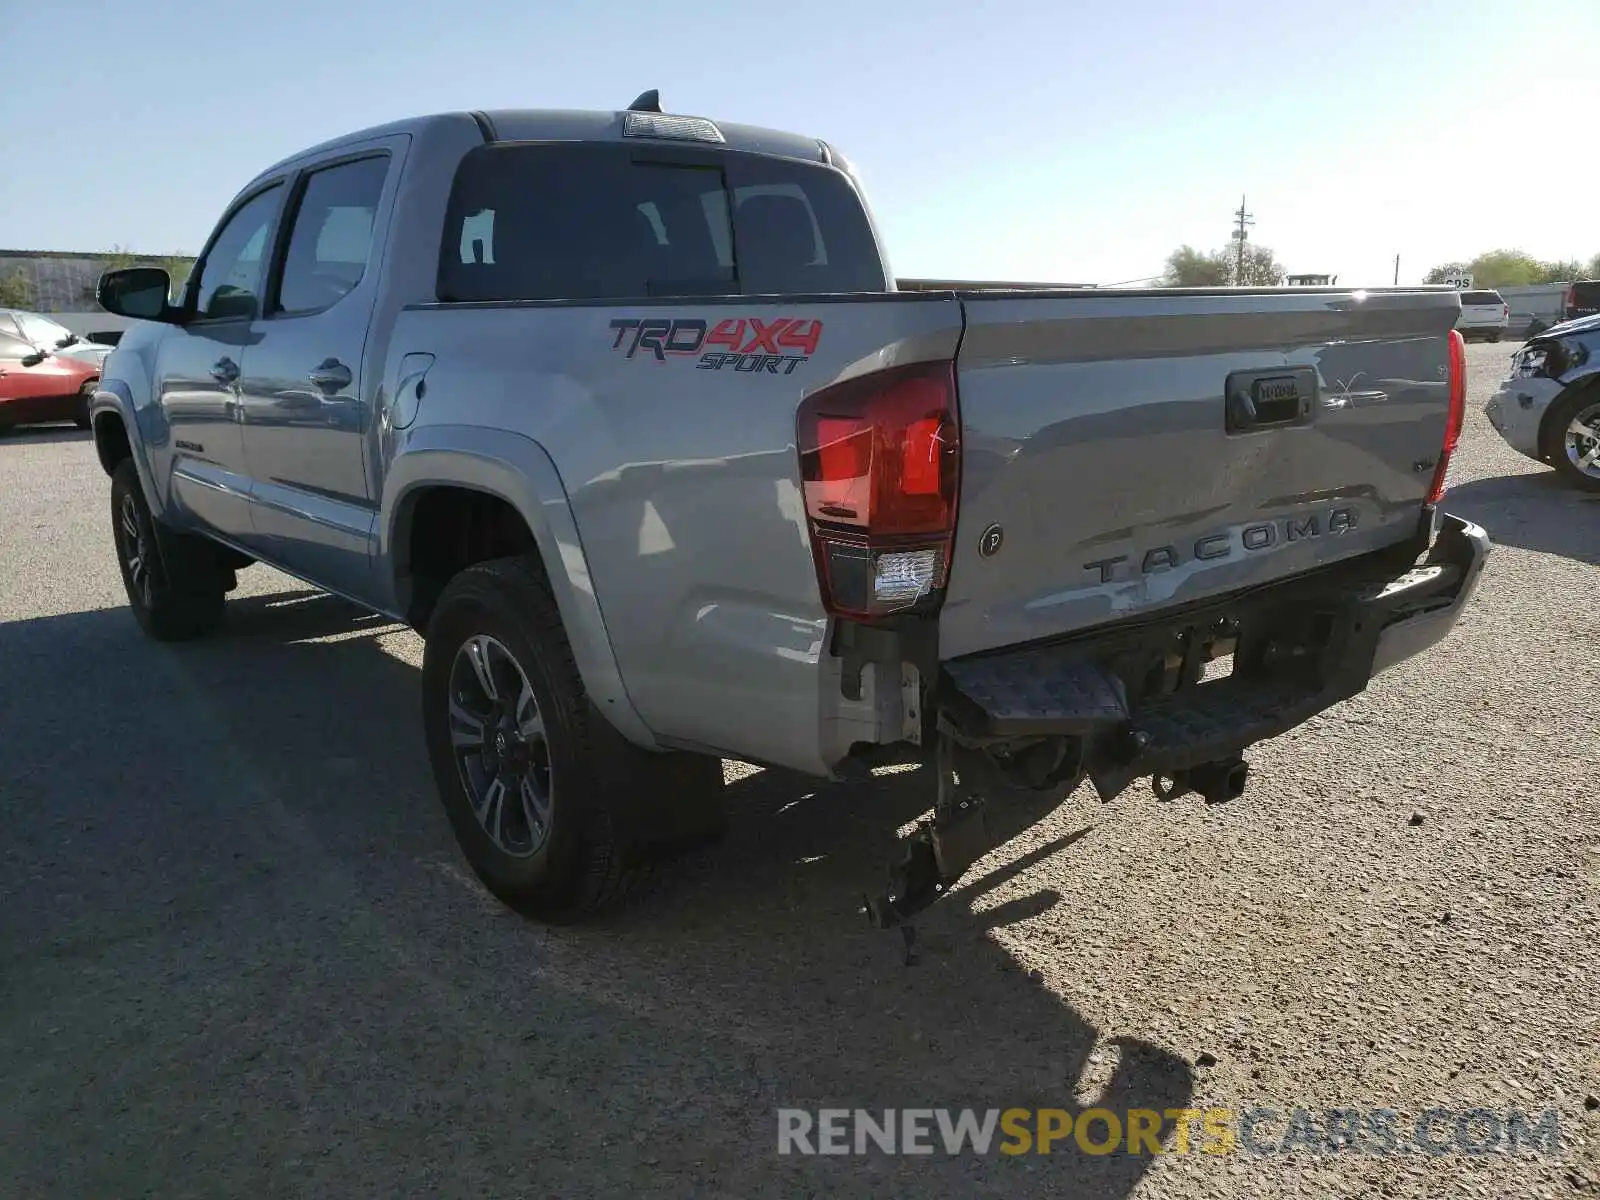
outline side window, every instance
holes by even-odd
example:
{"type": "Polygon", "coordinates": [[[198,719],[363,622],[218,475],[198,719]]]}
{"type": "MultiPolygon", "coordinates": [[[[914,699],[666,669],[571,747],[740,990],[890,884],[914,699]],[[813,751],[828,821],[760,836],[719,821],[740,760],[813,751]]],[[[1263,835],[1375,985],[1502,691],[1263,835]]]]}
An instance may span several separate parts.
{"type": "Polygon", "coordinates": [[[261,314],[266,256],[270,251],[271,234],[282,197],[283,187],[276,184],[247,202],[232,215],[207,253],[196,295],[196,314],[202,318],[217,319],[233,318],[254,319],[261,314]]]}
{"type": "Polygon", "coordinates": [[[369,266],[374,221],[388,171],[389,159],[385,156],[354,161],[316,171],[307,177],[291,231],[275,312],[292,315],[327,309],[357,287],[369,266]]]}
{"type": "Polygon", "coordinates": [[[0,332],[0,364],[17,364],[24,358],[34,354],[34,348],[23,340],[0,332]]]}

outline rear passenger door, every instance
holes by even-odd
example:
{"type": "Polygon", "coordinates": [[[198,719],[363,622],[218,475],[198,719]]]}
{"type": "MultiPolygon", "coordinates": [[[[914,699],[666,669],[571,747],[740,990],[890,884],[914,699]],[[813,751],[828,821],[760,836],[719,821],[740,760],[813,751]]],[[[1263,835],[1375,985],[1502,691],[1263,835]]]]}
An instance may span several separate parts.
{"type": "Polygon", "coordinates": [[[366,369],[368,329],[380,283],[378,260],[405,138],[390,138],[305,167],[295,178],[262,318],[254,325],[255,340],[242,382],[243,435],[252,484],[254,540],[264,557],[321,586],[362,601],[371,597],[370,546],[376,509],[363,442],[373,430],[373,393],[380,372],[366,369]]]}

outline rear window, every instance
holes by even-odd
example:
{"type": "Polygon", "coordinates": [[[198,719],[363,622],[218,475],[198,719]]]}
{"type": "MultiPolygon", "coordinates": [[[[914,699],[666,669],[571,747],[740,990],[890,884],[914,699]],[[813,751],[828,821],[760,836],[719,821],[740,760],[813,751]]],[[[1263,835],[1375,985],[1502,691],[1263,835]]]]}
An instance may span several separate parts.
{"type": "Polygon", "coordinates": [[[1503,304],[1502,298],[1497,292],[1491,291],[1462,292],[1460,302],[1464,305],[1498,305],[1503,304]]]}
{"type": "Polygon", "coordinates": [[[1588,281],[1573,284],[1571,302],[1574,307],[1583,308],[1600,308],[1600,281],[1588,281]]]}
{"type": "Polygon", "coordinates": [[[888,284],[862,205],[844,175],[830,167],[731,152],[664,151],[611,143],[513,143],[476,148],[465,156],[454,180],[441,249],[437,294],[444,301],[637,299],[646,297],[789,293],[882,292],[888,284]]]}

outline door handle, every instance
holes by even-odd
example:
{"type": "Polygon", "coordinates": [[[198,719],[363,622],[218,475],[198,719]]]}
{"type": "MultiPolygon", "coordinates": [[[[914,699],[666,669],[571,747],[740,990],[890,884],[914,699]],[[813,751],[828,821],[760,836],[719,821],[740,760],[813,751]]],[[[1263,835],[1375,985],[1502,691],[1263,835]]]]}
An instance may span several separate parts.
{"type": "Polygon", "coordinates": [[[342,389],[349,386],[353,377],[350,368],[336,359],[330,358],[325,360],[308,374],[308,380],[316,387],[326,390],[342,389]]]}
{"type": "Polygon", "coordinates": [[[216,362],[210,369],[210,374],[219,382],[226,384],[232,384],[239,378],[240,370],[237,364],[228,358],[224,357],[216,362]]]}

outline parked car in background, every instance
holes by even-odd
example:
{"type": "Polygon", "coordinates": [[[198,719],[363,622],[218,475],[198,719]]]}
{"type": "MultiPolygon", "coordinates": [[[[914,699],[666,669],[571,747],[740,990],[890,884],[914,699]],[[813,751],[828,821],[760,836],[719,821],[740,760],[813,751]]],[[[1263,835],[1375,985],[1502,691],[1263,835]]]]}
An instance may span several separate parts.
{"type": "Polygon", "coordinates": [[[7,327],[0,324],[0,430],[22,425],[70,421],[84,429],[88,428],[88,405],[101,375],[101,363],[50,352],[6,331],[7,327]]]}
{"type": "Polygon", "coordinates": [[[1464,291],[1460,294],[1461,312],[1456,327],[1468,341],[1476,339],[1498,342],[1504,335],[1509,322],[1510,309],[1499,293],[1491,290],[1464,291]]]}
{"type": "Polygon", "coordinates": [[[1513,357],[1511,374],[1485,406],[1485,415],[1510,446],[1531,458],[1552,465],[1566,480],[1588,491],[1600,492],[1600,313],[1555,326],[1534,337],[1513,357]]]}
{"type": "Polygon", "coordinates": [[[1563,299],[1561,318],[1563,322],[1575,320],[1600,314],[1600,280],[1587,280],[1571,283],[1563,299]]]}
{"type": "Polygon", "coordinates": [[[81,337],[60,323],[42,314],[21,310],[0,308],[0,334],[17,338],[32,345],[34,349],[59,357],[74,359],[93,364],[98,371],[112,350],[112,345],[81,337]]]}

